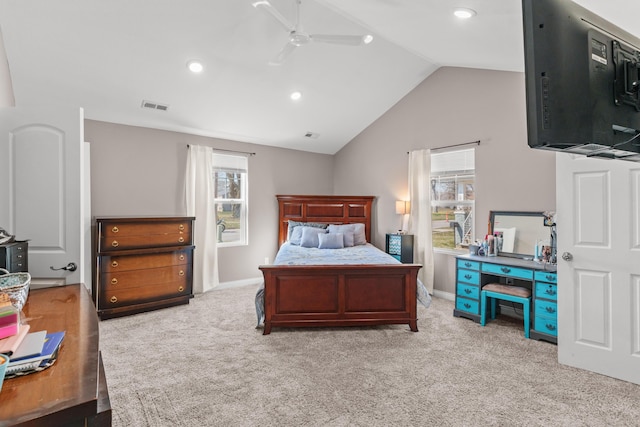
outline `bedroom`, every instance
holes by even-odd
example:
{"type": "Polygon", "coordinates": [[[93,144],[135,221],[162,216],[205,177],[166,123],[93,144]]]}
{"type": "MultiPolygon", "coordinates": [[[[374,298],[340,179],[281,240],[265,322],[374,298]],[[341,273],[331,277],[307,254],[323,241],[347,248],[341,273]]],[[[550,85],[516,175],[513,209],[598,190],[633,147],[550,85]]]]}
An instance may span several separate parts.
{"type": "MultiPolygon", "coordinates": [[[[275,194],[370,194],[376,196],[376,223],[373,240],[378,247],[383,246],[385,233],[395,231],[400,221],[394,210],[394,202],[407,196],[407,151],[419,148],[431,148],[479,139],[483,142],[476,150],[476,171],[478,192],[483,196],[476,201],[477,227],[482,230],[490,209],[526,210],[553,210],[555,206],[555,157],[553,153],[530,150],[526,145],[526,135],[523,73],[511,71],[498,71],[448,66],[438,69],[335,154],[321,154],[175,132],[125,125],[90,119],[85,120],[85,139],[91,143],[92,167],[92,211],[94,215],[174,215],[183,213],[182,188],[187,144],[203,144],[225,149],[256,152],[249,160],[250,182],[250,245],[220,249],[220,282],[227,285],[256,283],[259,278],[258,266],[275,255],[277,208],[275,194]],[[117,174],[113,173],[112,165],[117,165],[117,174]],[[144,169],[134,167],[144,163],[144,169]]],[[[454,257],[448,253],[436,253],[435,295],[454,294],[454,257]]],[[[4,97],[5,106],[13,105],[4,97]]],[[[11,85],[7,76],[3,83],[11,85]]]]}

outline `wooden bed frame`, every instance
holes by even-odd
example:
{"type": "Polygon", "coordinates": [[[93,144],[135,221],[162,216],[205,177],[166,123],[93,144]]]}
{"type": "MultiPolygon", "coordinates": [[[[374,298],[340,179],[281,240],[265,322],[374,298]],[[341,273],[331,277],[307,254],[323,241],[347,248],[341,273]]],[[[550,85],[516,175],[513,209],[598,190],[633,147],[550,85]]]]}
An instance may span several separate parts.
{"type": "MultiPolygon", "coordinates": [[[[264,289],[265,313],[264,334],[270,334],[272,327],[355,326],[393,324],[408,324],[412,331],[417,332],[417,274],[421,266],[414,264],[390,264],[386,265],[264,265],[259,267],[264,277],[264,289]]],[[[364,223],[367,242],[371,241],[371,214],[374,196],[312,196],[278,195],[279,213],[278,248],[287,240],[288,220],[334,224],[364,223]]]]}

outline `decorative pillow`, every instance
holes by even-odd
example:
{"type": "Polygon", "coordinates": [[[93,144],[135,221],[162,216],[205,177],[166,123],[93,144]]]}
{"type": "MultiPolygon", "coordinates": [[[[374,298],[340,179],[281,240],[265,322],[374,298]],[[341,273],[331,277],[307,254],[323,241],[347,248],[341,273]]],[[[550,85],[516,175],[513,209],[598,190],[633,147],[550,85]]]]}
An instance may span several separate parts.
{"type": "Polygon", "coordinates": [[[327,228],[328,224],[323,223],[303,222],[291,220],[289,220],[288,223],[288,240],[292,239],[291,238],[292,233],[295,228],[299,226],[306,226],[325,229],[327,228]]]}
{"type": "MultiPolygon", "coordinates": [[[[349,231],[343,233],[343,241],[344,247],[353,247],[354,245],[354,233],[349,231]]],[[[335,233],[338,234],[340,233],[335,233]]]]}
{"type": "Polygon", "coordinates": [[[352,232],[354,235],[354,245],[363,245],[367,243],[365,231],[365,225],[362,223],[357,223],[353,224],[333,224],[329,225],[328,230],[329,233],[341,233],[352,232]]]}
{"type": "Polygon", "coordinates": [[[342,233],[334,233],[332,234],[318,234],[319,243],[318,248],[321,249],[340,249],[344,247],[344,241],[342,233]]]}
{"type": "Polygon", "coordinates": [[[302,231],[304,227],[300,226],[298,226],[294,228],[289,237],[289,242],[294,245],[301,245],[302,231]]]}
{"type": "Polygon", "coordinates": [[[310,248],[317,248],[319,245],[319,241],[318,234],[325,234],[327,230],[319,228],[307,226],[302,226],[302,233],[300,246],[310,248]]]}

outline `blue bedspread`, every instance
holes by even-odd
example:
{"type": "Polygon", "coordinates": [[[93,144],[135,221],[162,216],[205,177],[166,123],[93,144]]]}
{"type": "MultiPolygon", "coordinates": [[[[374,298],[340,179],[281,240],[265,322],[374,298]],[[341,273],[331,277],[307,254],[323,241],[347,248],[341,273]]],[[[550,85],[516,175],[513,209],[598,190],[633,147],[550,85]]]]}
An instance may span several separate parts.
{"type": "MultiPolygon", "coordinates": [[[[398,260],[369,243],[352,247],[337,249],[328,249],[306,248],[288,243],[283,244],[278,252],[274,261],[274,265],[349,265],[372,264],[401,264],[398,260]]],[[[264,284],[262,284],[258,290],[255,298],[256,312],[259,326],[264,320],[264,284]]],[[[420,303],[428,308],[431,302],[431,297],[422,282],[418,279],[417,290],[417,298],[420,303]]]]}

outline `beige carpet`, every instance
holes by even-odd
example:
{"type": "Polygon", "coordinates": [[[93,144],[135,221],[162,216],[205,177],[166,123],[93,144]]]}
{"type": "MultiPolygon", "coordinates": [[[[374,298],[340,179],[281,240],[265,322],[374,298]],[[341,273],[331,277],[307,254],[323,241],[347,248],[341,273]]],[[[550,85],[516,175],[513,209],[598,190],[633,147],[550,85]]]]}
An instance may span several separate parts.
{"type": "Polygon", "coordinates": [[[452,302],[436,298],[429,309],[419,308],[419,333],[411,333],[407,326],[306,329],[275,329],[268,337],[255,327],[254,285],[211,292],[194,298],[189,305],[100,322],[100,341],[113,409],[113,426],[467,426],[488,425],[511,426],[631,426],[640,424],[640,386],[557,364],[557,350],[553,344],[525,339],[518,324],[498,320],[482,327],[472,321],[453,317],[452,302]]]}

